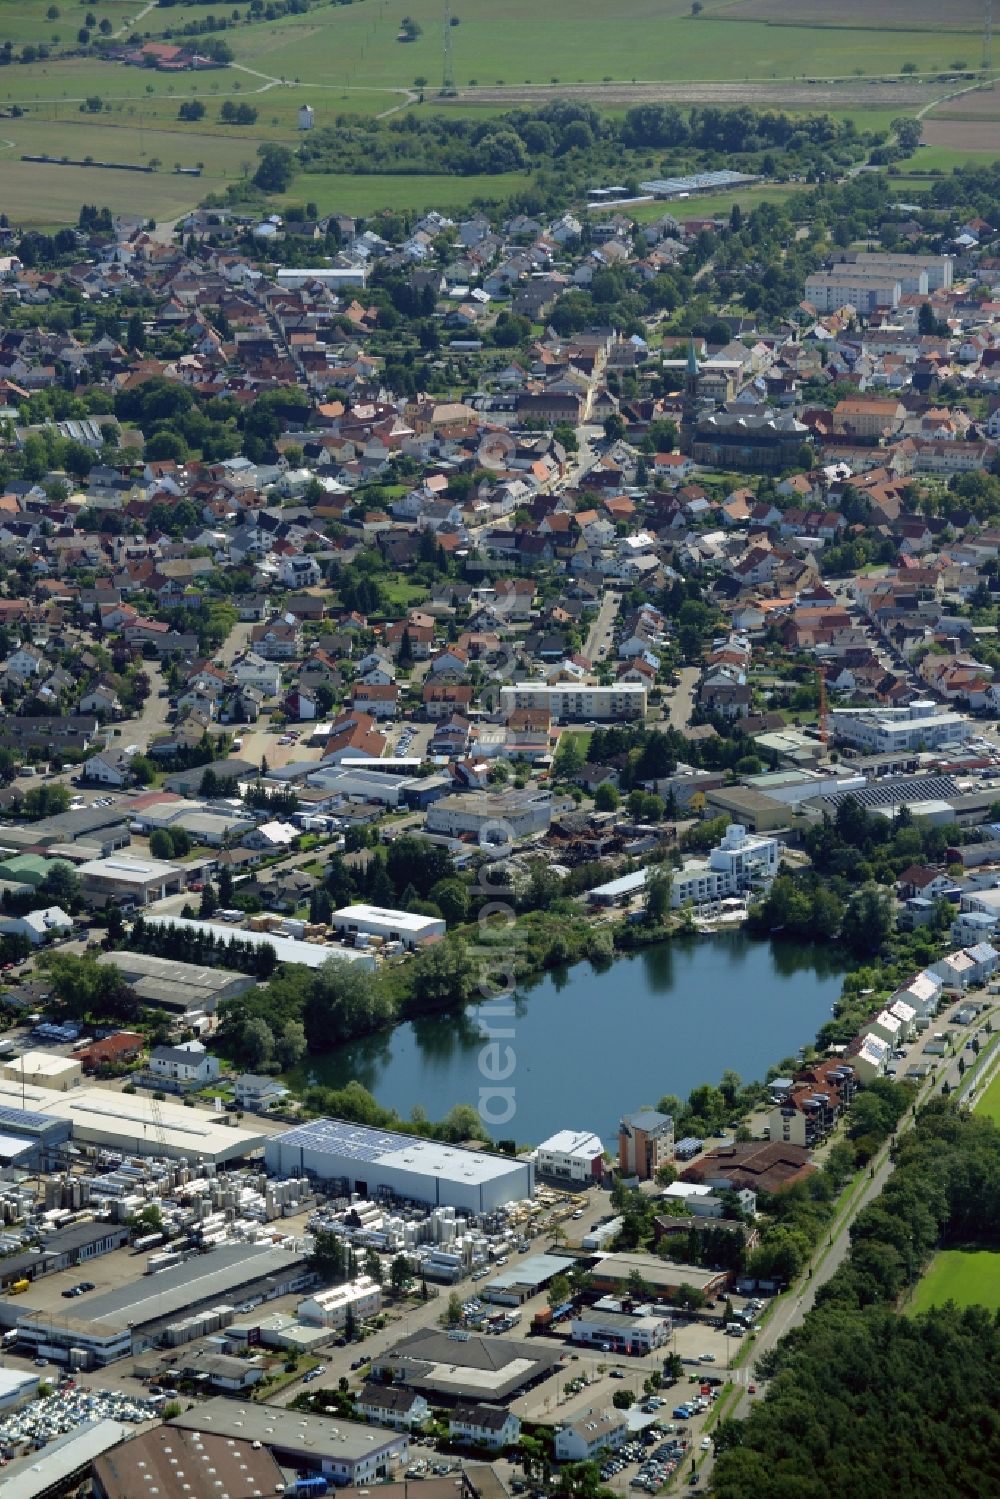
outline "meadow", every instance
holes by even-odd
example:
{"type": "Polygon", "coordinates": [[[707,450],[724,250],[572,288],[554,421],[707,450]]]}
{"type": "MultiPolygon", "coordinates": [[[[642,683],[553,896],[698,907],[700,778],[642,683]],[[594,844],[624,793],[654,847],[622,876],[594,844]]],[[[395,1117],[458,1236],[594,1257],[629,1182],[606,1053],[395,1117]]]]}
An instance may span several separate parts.
{"type": "MultiPolygon", "coordinates": [[[[349,5],[321,5],[302,15],[249,23],[245,4],[236,6],[242,21],[224,34],[235,60],[228,70],[167,75],[88,57],[0,67],[0,111],[16,106],[24,116],[0,120],[0,200],[14,221],[74,222],[81,201],[117,202],[135,189],[134,204],[165,219],[252,170],[258,146],[268,139],[296,145],[298,106],[312,103],[320,128],[345,115],[378,115],[413,106],[486,116],[513,106],[501,92],[529,84],[552,90],[576,84],[620,83],[623,109],[634,80],[732,86],[758,107],[808,79],[871,80],[871,108],[835,108],[865,128],[880,129],[916,104],[888,105],[874,79],[898,75],[905,60],[936,77],[950,59],[928,26],[931,0],[917,0],[907,12],[893,2],[878,7],[875,27],[862,0],[837,5],[835,26],[819,0],[706,0],[703,15],[692,16],[689,0],[549,0],[543,8],[528,0],[454,0],[448,37],[460,100],[438,100],[443,64],[443,0],[361,0],[349,5]],[[141,163],[157,158],[165,168],[154,177],[112,186],[113,173],[48,167],[45,192],[18,155],[30,151],[141,163]],[[251,127],[226,127],[218,117],[224,99],[248,102],[259,114],[251,127]],[[188,124],[177,119],[178,104],[194,97],[205,103],[205,118],[188,124]],[[399,41],[402,16],[411,15],[421,29],[415,41],[399,41]],[[204,166],[201,179],[176,179],[173,164],[204,166]],[[84,99],[100,98],[100,113],[79,112],[84,99]],[[478,105],[468,89],[498,90],[478,105]]],[[[380,207],[463,206],[476,197],[498,198],[524,184],[525,178],[319,177],[311,174],[297,178],[287,198],[367,214],[380,207]]],[[[927,120],[927,141],[908,163],[914,171],[946,168],[1000,147],[1000,126],[980,94],[948,102],[927,120]],[[945,116],[944,109],[966,109],[976,117],[945,116]]],[[[59,16],[50,20],[44,0],[0,0],[0,35],[21,44],[59,33],[70,46],[88,9],[58,3],[59,16]]],[[[201,4],[146,8],[142,0],[95,0],[92,14],[137,35],[176,35],[187,21],[206,15],[201,4]]],[[[688,215],[728,211],[732,197],[686,200],[688,215]]],[[[973,0],[956,0],[948,24],[971,24],[973,0]]],[[[778,187],[740,196],[742,203],[785,197],[789,190],[778,187]]],[[[955,37],[955,62],[965,49],[955,37]]]]}
{"type": "Polygon", "coordinates": [[[443,211],[466,208],[475,200],[501,201],[524,188],[530,180],[527,174],[514,173],[463,177],[444,175],[439,176],[322,174],[303,173],[297,176],[282,202],[299,204],[315,201],[320,214],[338,211],[364,217],[385,209],[418,210],[435,207],[443,211]]]}
{"type": "MultiPolygon", "coordinates": [[[[616,80],[727,80],[898,74],[903,61],[913,61],[919,70],[936,74],[943,64],[939,41],[932,32],[838,28],[818,32],[810,25],[771,26],[763,22],[733,22],[724,8],[695,17],[680,1],[622,0],[612,8],[597,0],[549,0],[541,9],[531,0],[465,0],[453,7],[460,24],[450,27],[453,68],[457,86],[616,80]]],[[[235,29],[226,35],[238,62],[274,77],[307,82],[351,81],[371,86],[406,86],[420,76],[436,87],[442,76],[443,37],[441,0],[366,0],[362,3],[235,29]],[[398,40],[403,15],[410,15],[423,30],[413,42],[398,40]]]]}
{"type": "Polygon", "coordinates": [[[908,1310],[917,1313],[953,1301],[957,1306],[983,1305],[992,1310],[1000,1310],[1000,1254],[987,1250],[945,1250],[937,1253],[915,1289],[908,1310]]]}
{"type": "Polygon", "coordinates": [[[976,1105],[976,1111],[983,1114],[1000,1126],[1000,1072],[998,1072],[985,1091],[981,1095],[976,1105]]]}

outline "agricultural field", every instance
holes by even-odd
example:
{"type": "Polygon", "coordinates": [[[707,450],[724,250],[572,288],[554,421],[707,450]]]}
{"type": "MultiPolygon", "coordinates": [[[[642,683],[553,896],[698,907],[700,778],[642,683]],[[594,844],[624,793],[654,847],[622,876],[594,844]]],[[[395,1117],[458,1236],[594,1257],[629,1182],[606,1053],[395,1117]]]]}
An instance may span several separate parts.
{"type": "Polygon", "coordinates": [[[949,30],[970,31],[978,35],[982,27],[983,9],[981,0],[952,0],[945,7],[936,0],[879,0],[876,12],[869,0],[837,0],[835,7],[826,0],[736,0],[724,8],[729,19],[745,21],[762,21],[780,25],[807,25],[830,28],[849,27],[876,27],[880,30],[949,30]]]}
{"type": "MultiPolygon", "coordinates": [[[[455,80],[459,86],[481,85],[649,79],[724,80],[898,74],[903,62],[913,62],[919,71],[936,75],[944,64],[938,37],[931,31],[840,27],[824,31],[821,42],[811,24],[774,26],[758,21],[734,22],[728,8],[710,9],[696,18],[681,0],[654,5],[648,0],[625,0],[611,8],[596,0],[551,0],[541,9],[531,0],[505,0],[499,7],[488,0],[470,0],[454,7],[459,23],[450,29],[455,80]]],[[[442,76],[442,12],[439,0],[371,0],[367,3],[322,10],[226,32],[237,61],[272,77],[309,82],[351,81],[369,86],[407,86],[420,76],[436,85],[442,76]],[[414,41],[398,40],[403,15],[410,15],[423,30],[414,41]]]]}
{"type": "Polygon", "coordinates": [[[918,1283],[909,1306],[910,1311],[917,1313],[954,1301],[957,1306],[983,1305],[992,1310],[1000,1310],[1000,1254],[986,1250],[946,1250],[935,1255],[927,1271],[918,1283]]]}
{"type": "Polygon", "coordinates": [[[0,199],[8,216],[17,223],[45,229],[76,223],[81,203],[106,206],[116,213],[137,213],[164,223],[196,207],[206,193],[224,187],[222,179],[180,177],[168,172],[146,175],[89,168],[77,168],[21,162],[7,152],[0,155],[0,199]]]}

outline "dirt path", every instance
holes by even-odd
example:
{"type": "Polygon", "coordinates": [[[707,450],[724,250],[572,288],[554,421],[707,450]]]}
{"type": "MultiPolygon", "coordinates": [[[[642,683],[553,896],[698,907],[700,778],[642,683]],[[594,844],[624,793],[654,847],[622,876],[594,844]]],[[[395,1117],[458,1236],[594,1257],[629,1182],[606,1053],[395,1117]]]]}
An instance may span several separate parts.
{"type": "Polygon", "coordinates": [[[897,82],[851,79],[818,79],[812,84],[803,79],[748,80],[741,82],[655,82],[570,83],[555,85],[530,85],[459,89],[454,97],[434,101],[466,108],[471,103],[494,106],[537,105],[556,99],[582,99],[601,109],[652,103],[703,104],[831,108],[862,107],[930,107],[941,98],[941,87],[902,78],[897,82]]]}

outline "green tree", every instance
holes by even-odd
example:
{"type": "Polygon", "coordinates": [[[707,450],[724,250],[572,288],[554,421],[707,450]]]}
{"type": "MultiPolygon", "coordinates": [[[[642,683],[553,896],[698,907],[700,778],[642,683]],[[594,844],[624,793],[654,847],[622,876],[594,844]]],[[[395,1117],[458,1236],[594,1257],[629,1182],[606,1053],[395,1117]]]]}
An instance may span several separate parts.
{"type": "Polygon", "coordinates": [[[844,912],[841,933],[842,939],[853,952],[859,955],[874,955],[882,950],[894,928],[894,911],[891,893],[886,889],[869,882],[852,895],[844,912]]]}
{"type": "Polygon", "coordinates": [[[547,1292],[548,1305],[554,1310],[563,1305],[570,1299],[571,1287],[567,1275],[557,1274],[551,1282],[547,1292]]]}
{"type": "Polygon", "coordinates": [[[306,1038],[304,1026],[298,1021],[289,1019],[275,1043],[275,1054],[278,1064],[282,1071],[288,1071],[299,1064],[306,1052],[306,1038]]]}
{"type": "Polygon", "coordinates": [[[259,163],[253,178],[254,184],[265,193],[282,193],[287,191],[295,175],[296,163],[293,153],[287,148],[267,141],[258,148],[259,163]]]}
{"type": "Polygon", "coordinates": [[[609,781],[603,781],[595,790],[594,801],[596,810],[604,812],[614,812],[620,807],[621,801],[620,794],[615,786],[609,781]]]}

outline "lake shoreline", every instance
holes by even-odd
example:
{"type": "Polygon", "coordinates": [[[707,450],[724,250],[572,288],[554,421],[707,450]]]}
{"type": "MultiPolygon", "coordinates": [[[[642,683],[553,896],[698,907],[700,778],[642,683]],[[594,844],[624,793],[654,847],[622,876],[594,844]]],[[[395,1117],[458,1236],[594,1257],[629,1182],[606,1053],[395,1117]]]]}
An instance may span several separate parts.
{"type": "MultiPolygon", "coordinates": [[[[838,1000],[847,963],[834,947],[753,936],[742,932],[664,934],[629,951],[618,949],[608,963],[582,958],[570,966],[540,971],[518,984],[512,1004],[510,1045],[516,1060],[512,1077],[518,1101],[513,1128],[518,1140],[536,1142],[560,1127],[593,1128],[607,1140],[619,1115],[672,1093],[682,1097],[731,1068],[747,1080],[762,1081],[768,1069],[810,1045],[838,1000]],[[638,1062],[623,1037],[615,1065],[605,1067],[606,1048],[578,1045],[587,1034],[605,1029],[613,1020],[629,1032],[638,1025],[645,1041],[638,1062]],[[567,1067],[552,1068],[575,1030],[579,1039],[568,1046],[567,1067]],[[601,1111],[595,1123],[579,1116],[601,1111]],[[692,991],[700,997],[695,1007],[687,1002],[692,991]]],[[[340,1090],[353,1080],[405,1120],[416,1107],[438,1120],[456,1103],[475,1104],[483,1083],[476,1062],[484,1043],[478,1004],[402,1020],[329,1052],[309,1056],[285,1078],[299,1096],[311,1085],[340,1090]]]]}

